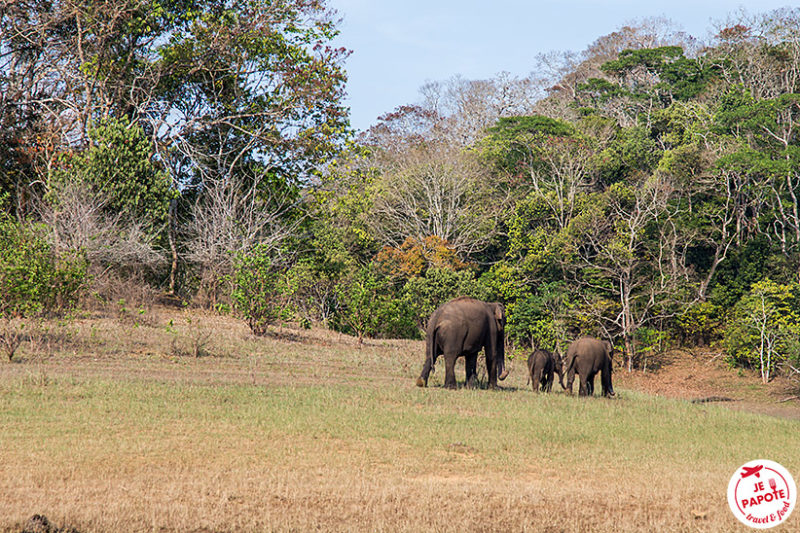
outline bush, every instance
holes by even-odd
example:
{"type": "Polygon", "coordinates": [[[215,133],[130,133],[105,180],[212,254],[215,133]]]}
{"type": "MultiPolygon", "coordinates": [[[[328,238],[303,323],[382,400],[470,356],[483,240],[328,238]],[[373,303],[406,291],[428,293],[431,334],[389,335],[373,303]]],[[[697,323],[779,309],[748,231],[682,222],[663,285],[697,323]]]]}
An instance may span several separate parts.
{"type": "Polygon", "coordinates": [[[467,296],[483,300],[488,299],[488,291],[475,276],[471,270],[454,270],[446,268],[429,268],[423,276],[414,277],[407,281],[402,291],[402,298],[407,302],[416,318],[417,324],[420,329],[424,329],[430,316],[441,305],[454,298],[461,296],[467,296]]]}
{"type": "Polygon", "coordinates": [[[13,221],[3,216],[0,220],[0,248],[3,252],[0,258],[0,316],[7,319],[13,317],[30,317],[58,315],[74,307],[87,280],[87,261],[81,252],[72,252],[57,254],[46,238],[46,229],[41,226],[31,226],[13,221]]]}
{"type": "Polygon", "coordinates": [[[689,342],[701,346],[710,344],[712,341],[718,338],[721,328],[720,311],[719,307],[709,302],[698,302],[688,307],[676,317],[675,324],[677,331],[683,343],[689,342]]]}
{"type": "Polygon", "coordinates": [[[73,308],[76,304],[87,279],[87,262],[82,254],[75,252],[57,254],[45,237],[45,229],[41,226],[30,226],[13,221],[4,215],[0,215],[0,269],[0,346],[10,361],[22,341],[27,318],[59,315],[73,308]]]}
{"type": "Polygon", "coordinates": [[[232,293],[233,307],[237,314],[245,320],[253,333],[260,336],[266,334],[269,326],[275,323],[280,316],[282,307],[282,296],[278,290],[281,273],[268,253],[266,247],[259,245],[247,252],[237,254],[234,258],[233,286],[232,293]]]}
{"type": "Polygon", "coordinates": [[[364,337],[415,338],[419,336],[414,313],[407,299],[396,297],[390,283],[379,275],[375,269],[369,266],[362,268],[348,280],[337,286],[336,291],[337,306],[331,320],[331,326],[336,330],[357,336],[361,345],[364,337]]]}

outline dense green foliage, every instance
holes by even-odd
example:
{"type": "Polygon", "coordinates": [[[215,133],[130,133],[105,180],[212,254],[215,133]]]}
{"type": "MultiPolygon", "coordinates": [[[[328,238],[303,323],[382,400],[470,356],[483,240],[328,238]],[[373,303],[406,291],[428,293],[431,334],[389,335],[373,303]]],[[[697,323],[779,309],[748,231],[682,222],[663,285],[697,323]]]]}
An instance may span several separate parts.
{"type": "Polygon", "coordinates": [[[118,120],[107,120],[89,130],[88,135],[91,142],[85,150],[77,154],[65,155],[58,170],[51,177],[51,201],[58,203],[58,190],[67,183],[73,183],[85,188],[89,194],[100,199],[100,207],[106,215],[136,220],[152,231],[159,231],[166,221],[170,199],[175,196],[169,176],[152,161],[153,147],[140,127],[124,119],[118,120]]]}
{"type": "MultiPolygon", "coordinates": [[[[20,220],[37,217],[37,201],[45,205],[42,221],[56,228],[64,216],[59,194],[65,183],[77,183],[104,199],[100,210],[147,228],[149,250],[171,264],[164,287],[188,300],[222,310],[233,308],[259,333],[281,318],[321,324],[359,336],[419,337],[431,312],[445,300],[463,295],[504,302],[508,310],[508,338],[513,344],[561,349],[579,333],[612,338],[629,368],[644,366],[660,350],[680,343],[723,348],[731,364],[760,368],[764,379],[798,362],[798,320],[795,315],[800,256],[800,11],[789,9],[747,18],[722,30],[701,50],[686,34],[634,25],[604,37],[548,78],[548,95],[532,103],[507,79],[426,86],[424,103],[399,107],[358,138],[347,133],[343,93],[345,51],[327,46],[338,30],[324,1],[140,2],[114,1],[87,11],[65,3],[32,3],[29,10],[10,8],[1,11],[6,58],[0,68],[0,93],[18,95],[14,105],[3,105],[0,174],[5,213],[20,220]],[[53,101],[75,110],[75,121],[63,125],[24,79],[15,75],[23,65],[33,73],[48,73],[47,56],[33,53],[24,38],[32,28],[44,28],[36,48],[64,56],[60,82],[47,88],[53,101]],[[125,24],[117,24],[114,7],[127,7],[125,24]]],[[[118,225],[103,234],[128,235],[118,225]]]]}
{"type": "Polygon", "coordinates": [[[40,225],[30,226],[11,220],[4,215],[0,215],[0,250],[4,250],[0,257],[0,318],[51,316],[60,314],[74,307],[87,281],[85,258],[80,254],[68,253],[60,254],[56,252],[46,238],[46,228],[40,225]]]}
{"type": "Polygon", "coordinates": [[[252,332],[256,335],[263,335],[267,333],[269,326],[276,322],[280,315],[281,303],[281,296],[278,289],[282,273],[272,260],[267,250],[260,245],[251,250],[237,254],[234,261],[233,287],[231,297],[233,301],[235,311],[246,321],[252,332]]]}

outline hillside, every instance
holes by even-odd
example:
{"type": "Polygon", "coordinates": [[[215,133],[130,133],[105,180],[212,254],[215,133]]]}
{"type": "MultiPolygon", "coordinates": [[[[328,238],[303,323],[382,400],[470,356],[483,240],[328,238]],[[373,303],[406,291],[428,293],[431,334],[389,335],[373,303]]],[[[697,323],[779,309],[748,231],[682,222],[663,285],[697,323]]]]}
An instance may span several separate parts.
{"type": "MultiPolygon", "coordinates": [[[[485,531],[730,531],[737,525],[725,502],[724,490],[733,469],[755,457],[767,456],[800,472],[800,456],[795,445],[800,411],[796,402],[776,403],[788,394],[781,381],[762,388],[754,376],[727,371],[716,360],[677,354],[656,373],[616,373],[617,399],[581,399],[558,393],[537,396],[526,387],[519,359],[500,392],[441,389],[441,367],[425,390],[413,386],[422,361],[422,342],[367,340],[361,349],[354,338],[318,329],[283,328],[270,337],[254,338],[242,323],[231,318],[159,308],[146,313],[45,324],[12,362],[0,364],[0,462],[0,531],[18,533],[22,524],[36,512],[79,531],[294,531],[298,530],[485,531]],[[735,402],[694,404],[682,400],[715,395],[733,397],[735,402]]],[[[797,526],[795,516],[779,532],[797,526]]]]}

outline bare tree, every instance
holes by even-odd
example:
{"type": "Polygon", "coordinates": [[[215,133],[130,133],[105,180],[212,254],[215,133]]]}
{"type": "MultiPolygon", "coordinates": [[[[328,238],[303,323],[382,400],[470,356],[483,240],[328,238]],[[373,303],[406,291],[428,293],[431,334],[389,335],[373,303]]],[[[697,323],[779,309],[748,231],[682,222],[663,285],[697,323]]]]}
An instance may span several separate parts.
{"type": "Polygon", "coordinates": [[[737,14],[715,24],[717,31],[713,56],[722,74],[730,85],[740,85],[757,100],[774,98],[782,94],[796,92],[800,81],[800,8],[783,8],[771,12],[752,15],[741,9],[737,14]]]}
{"type": "Polygon", "coordinates": [[[670,278],[651,275],[658,259],[657,241],[647,234],[663,211],[672,192],[672,186],[668,181],[657,177],[650,177],[633,186],[613,186],[604,195],[605,199],[595,206],[593,215],[573,222],[573,231],[578,231],[575,256],[578,260],[563,267],[573,275],[574,282],[588,290],[581,291],[584,298],[588,298],[586,309],[597,311],[596,320],[610,334],[613,330],[621,334],[625,348],[626,363],[629,370],[633,368],[636,355],[634,340],[635,331],[653,319],[653,310],[659,305],[661,298],[674,290],[670,278]],[[616,301],[615,312],[609,316],[607,308],[592,300],[593,295],[599,295],[610,301],[616,301]]]}
{"type": "Polygon", "coordinates": [[[516,148],[528,154],[525,161],[529,181],[528,185],[548,207],[552,219],[556,222],[559,231],[564,230],[575,215],[578,201],[582,194],[593,190],[597,186],[593,160],[596,151],[587,143],[578,139],[563,137],[550,137],[539,139],[540,145],[533,143],[514,143],[516,148]]]}
{"type": "Polygon", "coordinates": [[[153,232],[151,227],[144,227],[141,221],[121,213],[112,213],[107,209],[108,199],[101,193],[89,190],[84,183],[69,182],[53,183],[46,201],[37,202],[36,210],[39,217],[47,226],[56,252],[60,255],[69,252],[85,256],[88,264],[90,293],[98,298],[91,303],[109,303],[116,305],[121,299],[132,305],[146,305],[152,302],[156,292],[149,287],[147,280],[163,274],[166,264],[163,254],[157,245],[158,232],[153,232]]]}
{"type": "Polygon", "coordinates": [[[450,244],[463,259],[484,249],[496,233],[496,221],[500,213],[500,202],[492,200],[490,181],[484,169],[472,154],[443,143],[417,145],[402,153],[384,154],[380,166],[383,174],[377,184],[377,192],[370,220],[373,231],[383,243],[398,247],[410,236],[421,242],[433,234],[450,244]]]}
{"type": "Polygon", "coordinates": [[[68,182],[55,185],[50,192],[54,200],[40,203],[39,212],[41,218],[51,230],[53,239],[57,252],[70,251],[84,251],[90,264],[105,265],[155,269],[164,266],[164,257],[155,248],[157,232],[145,231],[139,221],[130,218],[121,213],[109,214],[106,208],[107,198],[96,192],[91,192],[81,183],[68,182]]]}
{"type": "Polygon", "coordinates": [[[536,102],[544,96],[543,87],[531,78],[518,78],[504,71],[493,78],[482,80],[467,80],[458,76],[442,82],[429,82],[420,89],[423,99],[420,107],[429,110],[440,118],[437,125],[439,138],[460,147],[469,146],[484,135],[486,129],[494,125],[499,118],[532,113],[536,102]]]}
{"type": "MultiPolygon", "coordinates": [[[[616,31],[599,38],[585,50],[579,53],[571,52],[551,52],[538,55],[531,79],[542,81],[550,96],[539,101],[536,107],[537,112],[553,118],[575,118],[574,104],[579,101],[579,88],[592,79],[608,80],[608,75],[601,70],[601,66],[609,61],[617,59],[620,53],[626,50],[634,50],[673,45],[681,46],[687,55],[694,56],[700,48],[700,43],[694,38],[683,31],[673,22],[663,17],[652,17],[629,22],[616,31]]],[[[624,126],[635,125],[637,108],[625,99],[611,98],[605,105],[606,111],[624,126]]]]}
{"type": "Polygon", "coordinates": [[[210,306],[216,305],[220,290],[224,285],[225,277],[232,272],[234,258],[237,253],[246,252],[257,244],[270,253],[280,256],[280,246],[287,238],[295,233],[302,219],[298,216],[289,216],[301,200],[294,191],[277,189],[264,186],[268,175],[259,173],[248,180],[239,180],[229,176],[225,179],[207,180],[201,194],[193,206],[191,218],[184,223],[186,259],[199,269],[201,285],[210,306]]]}

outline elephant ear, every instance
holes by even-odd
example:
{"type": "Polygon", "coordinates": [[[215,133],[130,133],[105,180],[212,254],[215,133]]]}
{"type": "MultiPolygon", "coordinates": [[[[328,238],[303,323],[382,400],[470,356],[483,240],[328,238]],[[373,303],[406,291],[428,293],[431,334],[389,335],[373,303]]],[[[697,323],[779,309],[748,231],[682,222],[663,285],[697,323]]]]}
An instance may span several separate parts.
{"type": "Polygon", "coordinates": [[[503,331],[505,324],[505,315],[504,306],[500,303],[496,302],[492,304],[494,312],[494,317],[496,321],[497,325],[499,331],[503,331]]]}
{"type": "Polygon", "coordinates": [[[608,355],[610,359],[613,358],[613,354],[614,350],[613,345],[612,343],[604,339],[603,343],[606,349],[608,355]]]}

